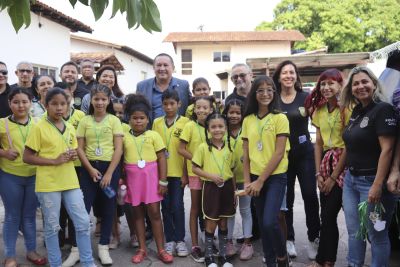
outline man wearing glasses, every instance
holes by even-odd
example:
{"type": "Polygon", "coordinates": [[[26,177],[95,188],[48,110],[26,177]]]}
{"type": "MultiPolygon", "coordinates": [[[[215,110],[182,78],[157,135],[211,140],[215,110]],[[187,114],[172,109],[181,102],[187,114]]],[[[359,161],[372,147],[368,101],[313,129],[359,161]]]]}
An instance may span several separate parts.
{"type": "Polygon", "coordinates": [[[23,62],[18,63],[15,73],[18,78],[18,82],[12,85],[11,84],[11,88],[20,87],[32,90],[32,80],[34,75],[32,63],[28,62],[23,61],[23,62]]]}
{"type": "Polygon", "coordinates": [[[9,107],[8,100],[8,94],[10,90],[10,87],[8,83],[7,84],[8,78],[8,72],[7,67],[5,63],[0,61],[0,118],[7,117],[5,116],[11,115],[11,111],[9,107]]]}
{"type": "Polygon", "coordinates": [[[225,104],[234,99],[236,99],[240,100],[244,103],[246,103],[246,98],[249,92],[250,92],[252,79],[252,72],[249,66],[243,63],[236,63],[232,68],[231,75],[231,79],[235,87],[232,94],[229,95],[225,100],[225,104]]]}

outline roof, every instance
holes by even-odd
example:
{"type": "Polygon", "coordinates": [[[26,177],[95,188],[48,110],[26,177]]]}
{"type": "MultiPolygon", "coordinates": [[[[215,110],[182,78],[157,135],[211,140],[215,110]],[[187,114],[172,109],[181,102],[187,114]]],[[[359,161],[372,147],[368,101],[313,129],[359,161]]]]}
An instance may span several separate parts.
{"type": "Polygon", "coordinates": [[[127,46],[103,41],[85,37],[78,36],[73,34],[71,34],[71,39],[78,40],[86,42],[93,43],[112,48],[119,50],[147,63],[152,65],[153,63],[153,59],[131,48],[127,46]]]}
{"type": "Polygon", "coordinates": [[[88,53],[72,53],[70,54],[71,58],[71,60],[78,64],[84,59],[89,59],[93,61],[95,63],[99,63],[101,66],[106,65],[112,65],[117,71],[121,71],[125,69],[124,68],[123,66],[118,60],[114,53],[115,52],[90,52],[88,53]]]}
{"type": "Polygon", "coordinates": [[[93,29],[86,25],[80,21],[70,17],[51,7],[47,5],[36,0],[37,1],[31,2],[30,8],[31,12],[64,26],[68,28],[73,32],[77,32],[79,31],[83,32],[92,33],[93,29]]]}
{"type": "Polygon", "coordinates": [[[303,34],[296,30],[283,30],[281,31],[249,31],[245,32],[241,31],[233,32],[173,32],[168,34],[164,40],[164,42],[183,43],[192,42],[249,42],[272,41],[302,41],[306,39],[303,34]]]}

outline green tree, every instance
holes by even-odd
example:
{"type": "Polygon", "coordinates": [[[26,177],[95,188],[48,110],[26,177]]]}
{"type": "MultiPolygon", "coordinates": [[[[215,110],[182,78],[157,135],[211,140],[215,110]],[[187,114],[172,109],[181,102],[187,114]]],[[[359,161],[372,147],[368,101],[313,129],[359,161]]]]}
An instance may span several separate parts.
{"type": "MultiPolygon", "coordinates": [[[[112,14],[111,18],[113,18],[118,11],[122,14],[126,13],[126,18],[129,28],[142,26],[146,30],[151,33],[153,31],[161,32],[162,28],[159,11],[157,6],[153,0],[111,0],[112,4],[112,14]]],[[[34,0],[0,0],[0,11],[4,11],[6,8],[11,20],[14,28],[17,33],[23,25],[29,26],[31,21],[30,14],[30,5],[36,1],[34,0]]],[[[69,0],[70,4],[74,7],[78,1],[83,4],[90,7],[92,9],[95,19],[97,20],[102,16],[110,1],[108,0],[69,0]]]]}
{"type": "Polygon", "coordinates": [[[400,39],[400,0],[333,0],[329,1],[311,0],[284,0],[274,9],[274,20],[271,22],[262,22],[256,28],[256,30],[274,30],[293,29],[298,30],[305,35],[306,41],[296,43],[295,48],[310,50],[322,47],[327,45],[330,52],[373,51],[396,41],[400,39]]]}

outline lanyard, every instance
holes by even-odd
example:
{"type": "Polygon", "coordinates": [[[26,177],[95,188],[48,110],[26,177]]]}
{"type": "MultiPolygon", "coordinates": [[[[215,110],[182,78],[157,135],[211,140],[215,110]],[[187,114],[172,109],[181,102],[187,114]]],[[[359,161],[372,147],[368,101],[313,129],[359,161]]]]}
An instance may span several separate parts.
{"type": "Polygon", "coordinates": [[[166,140],[166,147],[167,151],[169,150],[169,146],[171,139],[172,135],[172,131],[173,132],[175,128],[175,124],[179,116],[177,114],[174,120],[172,125],[171,126],[173,127],[170,132],[169,137],[168,137],[166,132],[167,128],[166,123],[167,125],[167,120],[165,117],[164,129],[163,127],[164,131],[164,135],[166,140]]]}
{"type": "Polygon", "coordinates": [[[26,131],[25,136],[23,133],[21,128],[22,128],[20,124],[14,119],[14,116],[12,116],[13,121],[17,124],[18,128],[19,131],[24,145],[26,142],[27,136],[28,136],[31,126],[31,119],[32,118],[28,117],[28,121],[25,128],[26,128],[26,131]]]}
{"type": "Polygon", "coordinates": [[[260,122],[261,120],[257,117],[259,116],[255,115],[257,120],[256,119],[257,123],[258,131],[260,139],[261,141],[262,137],[262,133],[265,127],[270,120],[271,118],[272,117],[268,115],[270,114],[266,115],[269,116],[267,120],[266,118],[266,120],[262,127],[261,128],[260,122]]]}
{"type": "Polygon", "coordinates": [[[222,163],[221,165],[215,156],[214,151],[213,153],[213,148],[211,149],[211,153],[214,160],[220,172],[220,176],[223,177],[224,168],[225,162],[225,157],[227,153],[227,150],[225,146],[224,146],[223,150],[224,150],[222,161],[222,163]]]}
{"type": "Polygon", "coordinates": [[[327,119],[328,126],[330,130],[329,137],[328,146],[331,147],[332,143],[332,139],[331,139],[334,128],[337,121],[338,115],[340,114],[340,110],[339,109],[337,113],[336,114],[336,115],[332,124],[330,124],[330,119],[331,117],[329,111],[327,104],[326,107],[328,114],[328,121],[327,119]]]}
{"type": "Polygon", "coordinates": [[[237,144],[237,143],[242,131],[242,128],[240,128],[240,129],[236,137],[235,139],[234,137],[234,141],[233,150],[234,152],[237,144]]]}
{"type": "MultiPolygon", "coordinates": [[[[97,131],[97,127],[96,123],[97,124],[95,120],[94,116],[92,116],[93,120],[94,130],[96,137],[97,146],[99,149],[100,145],[100,141],[101,133],[102,133],[101,131],[102,127],[100,127],[100,132],[97,131]]],[[[101,121],[100,125],[102,126],[108,118],[108,113],[105,118],[101,121]]]]}
{"type": "Polygon", "coordinates": [[[136,139],[136,137],[131,133],[135,144],[137,153],[141,161],[142,159],[142,151],[145,139],[144,132],[142,135],[142,140],[140,146],[140,148],[138,145],[136,139]]]}
{"type": "Polygon", "coordinates": [[[48,118],[47,116],[46,120],[58,133],[60,135],[67,147],[67,148],[71,147],[69,145],[68,139],[69,141],[70,135],[70,134],[69,130],[64,122],[64,119],[63,122],[64,126],[67,131],[68,129],[67,135],[66,133],[67,137],[66,139],[63,134],[61,132],[48,118]]]}
{"type": "Polygon", "coordinates": [[[203,141],[202,136],[199,123],[196,121],[196,125],[200,138],[202,144],[203,141]]]}

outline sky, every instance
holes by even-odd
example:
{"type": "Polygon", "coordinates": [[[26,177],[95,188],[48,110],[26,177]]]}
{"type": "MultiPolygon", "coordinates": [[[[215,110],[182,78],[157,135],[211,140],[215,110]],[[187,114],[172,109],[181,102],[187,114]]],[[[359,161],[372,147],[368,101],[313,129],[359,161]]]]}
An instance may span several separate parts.
{"type": "Polygon", "coordinates": [[[203,31],[253,31],[257,25],[263,21],[272,21],[273,17],[273,9],[281,0],[171,0],[155,0],[160,12],[161,20],[163,29],[161,33],[148,33],[142,28],[129,30],[125,18],[119,12],[113,19],[109,19],[111,15],[112,0],[110,0],[110,5],[105,12],[100,20],[95,22],[91,9],[78,2],[73,10],[68,0],[41,0],[41,1],[71,17],[79,20],[94,29],[93,34],[78,33],[78,35],[100,40],[128,46],[152,58],[156,55],[162,52],[173,54],[174,51],[171,43],[162,43],[163,39],[171,32],[192,32],[199,31],[199,26],[203,24],[203,31]]]}

